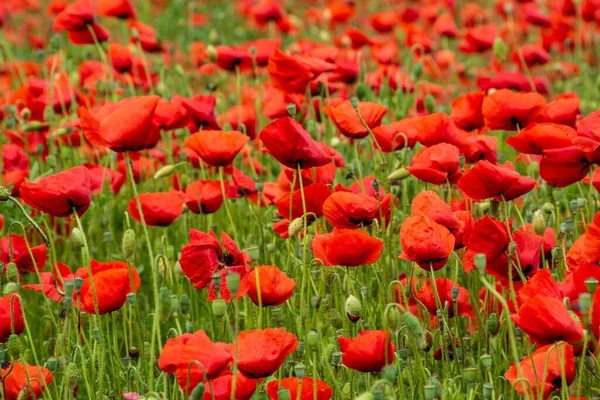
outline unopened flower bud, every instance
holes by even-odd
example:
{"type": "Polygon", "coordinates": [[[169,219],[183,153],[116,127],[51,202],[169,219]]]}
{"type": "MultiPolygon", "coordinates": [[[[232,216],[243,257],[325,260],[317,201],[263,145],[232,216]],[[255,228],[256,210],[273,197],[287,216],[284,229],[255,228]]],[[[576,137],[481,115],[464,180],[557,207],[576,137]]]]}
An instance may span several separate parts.
{"type": "Polygon", "coordinates": [[[77,364],[74,362],[70,362],[67,367],[65,372],[67,380],[67,384],[71,389],[76,387],[79,381],[80,377],[80,373],[77,364]]]}
{"type": "Polygon", "coordinates": [[[205,386],[204,383],[200,382],[194,389],[190,398],[192,400],[200,400],[203,398],[205,390],[205,386]]]}
{"type": "MultiPolygon", "coordinates": [[[[6,268],[6,273],[8,281],[12,283],[18,283],[19,279],[19,274],[17,266],[13,261],[9,262],[6,268]]],[[[40,268],[40,266],[37,267],[40,268]]]]}
{"type": "Polygon", "coordinates": [[[350,102],[352,106],[355,110],[358,110],[359,104],[359,99],[356,97],[351,97],[350,102]]]}
{"type": "Polygon", "coordinates": [[[4,202],[8,200],[11,194],[9,190],[2,186],[0,186],[0,202],[4,202]]]}
{"type": "Polygon", "coordinates": [[[289,103],[286,108],[287,108],[288,115],[292,118],[294,118],[295,117],[297,112],[297,108],[295,104],[293,103],[289,103]]]}
{"type": "Polygon", "coordinates": [[[544,235],[546,228],[546,224],[545,219],[541,210],[536,210],[533,216],[532,222],[532,226],[535,234],[542,236],[544,235]]]}
{"type": "Polygon", "coordinates": [[[491,313],[488,318],[486,325],[488,332],[493,336],[494,336],[499,332],[500,328],[500,322],[497,314],[495,313],[491,313]]]}
{"type": "Polygon", "coordinates": [[[480,273],[484,273],[486,268],[486,255],[483,253],[478,253],[474,255],[474,263],[476,267],[480,273]]]}
{"type": "Polygon", "coordinates": [[[362,314],[362,304],[360,300],[351,294],[347,299],[345,305],[345,311],[349,319],[353,322],[357,322],[361,318],[362,314]]]}
{"type": "Polygon", "coordinates": [[[431,113],[432,112],[434,111],[435,107],[435,101],[434,97],[430,94],[427,94],[424,99],[424,105],[426,110],[431,113]]]}
{"type": "Polygon", "coordinates": [[[288,229],[288,233],[289,237],[294,237],[298,235],[299,233],[303,231],[304,227],[304,221],[303,217],[298,217],[293,220],[289,225],[288,229]]]}
{"type": "Polygon", "coordinates": [[[175,171],[175,166],[171,165],[166,165],[162,167],[157,171],[156,172],[153,177],[154,179],[158,179],[168,177],[172,175],[175,171]]]}
{"type": "Polygon", "coordinates": [[[400,181],[405,179],[410,176],[410,172],[405,168],[400,168],[393,171],[393,172],[388,175],[388,180],[391,181],[400,181]]]}
{"type": "Polygon", "coordinates": [[[498,60],[502,62],[505,61],[508,52],[508,48],[502,37],[498,36],[499,37],[496,37],[493,43],[493,50],[494,54],[498,60]]]}
{"type": "Polygon", "coordinates": [[[191,309],[191,304],[189,296],[185,294],[182,294],[179,300],[181,314],[185,315],[189,314],[189,313],[191,309]]]}
{"type": "Polygon", "coordinates": [[[84,247],[85,245],[85,239],[83,235],[83,233],[78,227],[74,227],[71,232],[71,239],[72,239],[75,246],[80,249],[84,247]]]}
{"type": "Polygon", "coordinates": [[[9,336],[9,337],[7,346],[9,353],[13,359],[18,359],[21,353],[21,345],[19,337],[15,334],[14,333],[9,336]]]}
{"type": "Polygon", "coordinates": [[[218,53],[216,49],[213,45],[209,45],[206,49],[206,53],[208,57],[211,62],[216,62],[218,55],[218,53]]]}
{"type": "Polygon", "coordinates": [[[122,253],[124,260],[131,261],[136,248],[136,235],[134,229],[127,229],[124,233],[122,241],[122,253]]]}
{"type": "Polygon", "coordinates": [[[400,311],[395,307],[390,307],[387,312],[384,319],[384,326],[386,329],[391,331],[395,331],[399,328],[401,317],[400,311]]]}
{"type": "Polygon", "coordinates": [[[14,293],[18,291],[18,286],[16,283],[12,282],[7,282],[3,287],[2,292],[3,296],[6,296],[12,293],[14,293]]]}
{"type": "Polygon", "coordinates": [[[21,110],[20,114],[20,118],[24,121],[28,121],[31,116],[31,111],[29,108],[25,107],[21,110]]]}

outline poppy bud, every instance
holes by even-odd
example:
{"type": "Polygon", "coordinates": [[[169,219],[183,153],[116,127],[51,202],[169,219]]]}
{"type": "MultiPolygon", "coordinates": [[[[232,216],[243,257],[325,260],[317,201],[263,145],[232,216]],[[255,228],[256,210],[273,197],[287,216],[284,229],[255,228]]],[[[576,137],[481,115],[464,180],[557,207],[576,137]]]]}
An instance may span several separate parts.
{"type": "Polygon", "coordinates": [[[18,283],[19,277],[18,269],[16,264],[12,261],[8,263],[8,264],[6,273],[8,281],[14,283],[18,283]]]}
{"type": "Polygon", "coordinates": [[[424,99],[424,104],[427,111],[431,113],[432,112],[434,111],[435,107],[435,101],[434,97],[430,94],[427,94],[424,99]]]}
{"type": "Polygon", "coordinates": [[[226,283],[229,290],[231,294],[235,296],[237,293],[239,289],[240,285],[240,275],[237,273],[231,272],[227,274],[226,279],[226,283]]]}
{"type": "Polygon", "coordinates": [[[542,236],[544,235],[546,229],[546,225],[544,217],[541,210],[536,210],[533,216],[532,223],[533,229],[536,234],[542,236]]]}
{"type": "Polygon", "coordinates": [[[358,110],[359,104],[359,99],[357,97],[353,96],[352,98],[351,96],[350,102],[352,106],[355,110],[358,110]]]}
{"type": "Polygon", "coordinates": [[[385,316],[384,321],[384,327],[389,330],[392,331],[396,331],[399,327],[401,316],[400,312],[399,311],[396,307],[392,307],[390,308],[389,308],[385,316]]]}
{"type": "Polygon", "coordinates": [[[205,387],[204,383],[200,382],[194,389],[190,398],[192,400],[198,400],[202,399],[205,391],[205,387]]]}
{"type": "Polygon", "coordinates": [[[71,235],[72,240],[76,247],[80,249],[84,247],[85,245],[85,239],[82,232],[78,227],[74,227],[72,230],[71,235]]]}
{"type": "Polygon", "coordinates": [[[10,191],[5,188],[2,186],[0,186],[0,201],[2,201],[3,202],[8,200],[10,196],[10,191]]]}
{"type": "Polygon", "coordinates": [[[589,309],[591,305],[592,297],[589,293],[581,293],[579,297],[579,306],[583,316],[584,315],[585,315],[589,309]]]}
{"type": "Polygon", "coordinates": [[[289,390],[285,388],[281,387],[283,388],[279,388],[277,392],[277,398],[280,400],[291,400],[291,395],[289,390]]]}
{"type": "Polygon", "coordinates": [[[411,312],[406,311],[403,316],[407,327],[410,333],[416,340],[420,348],[422,348],[425,346],[425,342],[423,329],[418,318],[411,313],[411,312]]]}
{"type": "Polygon", "coordinates": [[[359,99],[363,100],[367,99],[369,93],[369,89],[367,85],[361,82],[362,83],[358,83],[356,87],[356,95],[358,98],[359,99]]]}
{"type": "Polygon", "coordinates": [[[424,396],[426,400],[434,400],[437,394],[437,389],[434,385],[428,384],[423,387],[424,389],[424,396]]]}
{"type": "Polygon", "coordinates": [[[480,361],[483,367],[487,370],[488,370],[491,368],[493,359],[491,355],[487,354],[482,354],[484,355],[480,356],[480,361]]]}
{"type": "Polygon", "coordinates": [[[413,80],[418,80],[421,78],[423,71],[423,66],[421,62],[416,62],[418,63],[415,63],[412,70],[413,80]]]}
{"type": "Polygon", "coordinates": [[[410,174],[406,168],[400,168],[396,170],[395,170],[391,173],[387,177],[389,181],[401,181],[405,179],[410,176],[410,174]]]}
{"type": "Polygon", "coordinates": [[[463,378],[467,384],[471,384],[476,382],[477,381],[478,369],[475,367],[468,367],[463,370],[463,378]]]}
{"type": "Polygon", "coordinates": [[[391,365],[388,365],[383,368],[382,373],[382,378],[386,380],[391,383],[393,383],[396,381],[397,373],[396,368],[391,365]]]}
{"type": "Polygon", "coordinates": [[[589,355],[585,358],[585,365],[587,369],[591,372],[595,372],[596,370],[596,362],[593,356],[589,355]]]}
{"type": "Polygon", "coordinates": [[[294,370],[295,376],[301,379],[305,376],[306,366],[301,362],[294,365],[294,370]]]}
{"type": "Polygon", "coordinates": [[[227,311],[227,306],[226,302],[222,299],[217,299],[212,302],[212,311],[214,316],[218,318],[220,318],[224,317],[227,311]]]}
{"type": "Polygon", "coordinates": [[[19,336],[13,333],[9,337],[7,346],[9,353],[13,359],[18,359],[21,353],[21,346],[19,336]]]}
{"type": "Polygon", "coordinates": [[[162,167],[157,171],[156,172],[153,177],[154,179],[158,179],[171,176],[175,171],[175,166],[171,165],[166,165],[162,167]]]}
{"type": "Polygon", "coordinates": [[[483,386],[482,394],[484,399],[490,399],[492,396],[493,391],[493,387],[492,384],[488,383],[485,383],[483,386]]]}
{"type": "Polygon", "coordinates": [[[329,317],[330,324],[337,330],[337,329],[341,329],[343,326],[343,321],[342,316],[340,312],[337,308],[333,308],[330,312],[329,317]]]}
{"type": "Polygon", "coordinates": [[[258,261],[260,257],[260,248],[257,246],[253,246],[246,249],[251,261],[258,261]]]}
{"type": "Polygon", "coordinates": [[[316,330],[313,329],[308,332],[307,337],[307,343],[310,349],[312,350],[316,350],[318,345],[319,345],[319,336],[316,330]]]}
{"type": "Polygon", "coordinates": [[[484,273],[485,272],[486,264],[486,255],[483,253],[478,253],[474,255],[474,263],[476,267],[480,273],[484,273]]]}
{"type": "Polygon", "coordinates": [[[303,217],[298,217],[293,220],[289,225],[288,229],[288,233],[289,237],[294,237],[298,235],[299,233],[303,231],[304,227],[304,221],[303,217]]]}
{"type": "Polygon", "coordinates": [[[355,398],[354,400],[375,400],[373,393],[369,392],[365,392],[356,397],[355,398]]]}
{"type": "Polygon", "coordinates": [[[8,282],[8,283],[4,285],[2,293],[3,293],[3,296],[6,296],[12,293],[14,293],[18,291],[18,286],[16,283],[12,282],[8,282]]]}
{"type": "Polygon", "coordinates": [[[319,296],[312,296],[310,300],[311,307],[314,309],[319,309],[320,307],[321,301],[321,297],[319,296]]]}
{"type": "Polygon", "coordinates": [[[273,307],[271,310],[271,315],[273,319],[276,323],[280,323],[282,322],[284,318],[283,309],[280,307],[273,307]]]}
{"type": "Polygon", "coordinates": [[[188,295],[184,294],[179,298],[180,312],[184,315],[185,315],[189,314],[191,307],[190,299],[188,295]]]}
{"type": "Polygon", "coordinates": [[[293,118],[296,116],[297,110],[296,105],[293,103],[289,103],[286,108],[287,108],[288,115],[292,118],[293,118]]]}
{"type": "Polygon", "coordinates": [[[517,248],[517,243],[513,241],[510,241],[508,245],[508,252],[511,256],[516,254],[517,248]]]}
{"type": "Polygon", "coordinates": [[[122,255],[125,260],[130,261],[135,251],[136,245],[136,235],[134,229],[127,229],[124,233],[122,241],[122,255]]]}
{"type": "Polygon", "coordinates": [[[79,370],[76,363],[74,362],[70,362],[67,367],[65,372],[67,380],[68,386],[71,388],[75,388],[79,382],[80,376],[79,370]]]}
{"type": "Polygon", "coordinates": [[[362,314],[362,304],[360,300],[351,294],[347,299],[345,303],[345,311],[349,319],[353,322],[357,322],[361,318],[362,314]]]}
{"type": "Polygon", "coordinates": [[[586,288],[586,289],[590,294],[594,294],[596,290],[598,285],[598,281],[597,279],[593,277],[589,277],[584,281],[586,288]]]}
{"type": "MultiPolygon", "coordinates": [[[[46,127],[47,126],[43,123],[38,121],[33,121],[23,124],[23,125],[21,129],[25,132],[34,132],[39,131],[46,127]]],[[[40,154],[42,152],[37,149],[36,147],[36,153],[40,154]]],[[[42,151],[44,150],[44,145],[40,144],[42,151]]]]}
{"type": "Polygon", "coordinates": [[[210,61],[212,62],[216,62],[218,55],[218,53],[216,49],[213,45],[209,45],[206,49],[206,54],[207,54],[210,61]]]}
{"type": "Polygon", "coordinates": [[[496,313],[491,313],[488,318],[486,322],[486,326],[489,333],[493,336],[494,336],[499,332],[500,328],[500,322],[498,317],[496,313]]]}
{"type": "Polygon", "coordinates": [[[24,121],[28,121],[31,116],[31,111],[29,108],[25,107],[21,110],[20,114],[20,118],[24,121]]]}
{"type": "Polygon", "coordinates": [[[494,54],[498,60],[502,62],[505,61],[508,52],[508,48],[505,43],[502,37],[496,37],[493,43],[493,48],[494,54]]]}
{"type": "Polygon", "coordinates": [[[268,243],[266,247],[267,252],[272,253],[274,253],[276,250],[277,249],[275,244],[273,243],[268,243]]]}

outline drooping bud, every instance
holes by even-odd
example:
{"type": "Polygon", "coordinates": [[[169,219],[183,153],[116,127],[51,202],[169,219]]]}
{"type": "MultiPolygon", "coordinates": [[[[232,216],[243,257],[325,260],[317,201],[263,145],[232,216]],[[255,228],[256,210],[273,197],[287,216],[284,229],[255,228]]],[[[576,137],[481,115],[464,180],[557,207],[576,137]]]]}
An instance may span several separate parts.
{"type": "Polygon", "coordinates": [[[421,349],[425,345],[425,341],[424,332],[422,327],[418,318],[408,311],[404,313],[403,317],[407,327],[411,335],[417,342],[417,343],[421,349]]]}
{"type": "Polygon", "coordinates": [[[9,282],[17,284],[19,280],[19,274],[17,266],[14,262],[12,262],[12,261],[8,263],[6,271],[7,278],[9,282]]]}
{"type": "Polygon", "coordinates": [[[502,62],[505,61],[508,52],[508,48],[502,37],[498,36],[494,41],[493,44],[493,48],[494,54],[498,59],[498,60],[502,62]]]}
{"type": "Polygon", "coordinates": [[[83,235],[83,233],[78,227],[74,227],[71,233],[71,237],[75,246],[80,249],[84,247],[85,245],[85,239],[83,235]]]}
{"type": "Polygon", "coordinates": [[[532,224],[534,232],[538,235],[543,236],[545,232],[546,228],[546,224],[545,219],[541,210],[536,210],[533,216],[532,223],[532,224]]]}
{"type": "Polygon", "coordinates": [[[75,388],[77,385],[79,381],[80,377],[80,373],[77,364],[74,362],[70,362],[67,367],[65,373],[67,378],[67,382],[70,388],[75,388]]]}
{"type": "Polygon", "coordinates": [[[352,106],[355,110],[358,110],[359,104],[359,99],[357,97],[353,96],[352,98],[351,96],[350,102],[352,106]]]}
{"type": "Polygon", "coordinates": [[[8,347],[8,349],[9,353],[13,359],[18,359],[21,353],[21,345],[19,337],[15,334],[14,333],[9,336],[7,347],[8,347]]]}
{"type": "Polygon", "coordinates": [[[134,229],[127,229],[124,233],[122,241],[122,253],[124,260],[131,261],[136,248],[136,235],[134,229]]]}
{"type": "Polygon", "coordinates": [[[400,181],[405,179],[410,176],[410,175],[409,171],[405,168],[399,168],[394,171],[388,175],[388,180],[391,181],[400,181]]]}
{"type": "Polygon", "coordinates": [[[384,327],[388,330],[395,332],[399,327],[401,316],[400,312],[396,307],[392,307],[390,308],[389,308],[385,316],[384,321],[384,327]]]}
{"type": "Polygon", "coordinates": [[[294,237],[296,236],[303,231],[304,227],[304,218],[302,217],[298,217],[293,220],[289,225],[288,229],[288,233],[289,237],[294,237]]]}
{"type": "Polygon", "coordinates": [[[166,165],[162,167],[157,171],[156,172],[153,177],[154,179],[158,179],[171,176],[175,171],[175,166],[171,165],[166,165]]]}

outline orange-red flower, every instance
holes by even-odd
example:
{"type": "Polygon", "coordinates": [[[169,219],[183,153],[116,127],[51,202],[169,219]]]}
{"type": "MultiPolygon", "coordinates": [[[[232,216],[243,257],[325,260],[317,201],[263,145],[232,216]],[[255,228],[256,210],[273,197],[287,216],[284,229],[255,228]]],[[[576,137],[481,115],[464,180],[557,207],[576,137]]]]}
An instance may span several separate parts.
{"type": "Polygon", "coordinates": [[[248,290],[248,296],[254,304],[264,306],[281,305],[291,297],[294,292],[296,285],[295,281],[289,277],[277,267],[273,265],[266,265],[264,266],[259,266],[250,271],[248,278],[249,287],[248,290]]]}
{"type": "Polygon", "coordinates": [[[70,41],[75,44],[93,44],[96,42],[105,42],[109,37],[109,33],[100,25],[95,22],[96,18],[94,4],[91,0],[77,0],[66,7],[55,17],[52,27],[53,31],[57,32],[62,31],[67,31],[70,41]]]}
{"type": "Polygon", "coordinates": [[[482,105],[486,94],[482,91],[478,91],[462,95],[455,98],[452,103],[452,111],[450,116],[459,128],[469,131],[482,128],[484,125],[484,118],[482,112],[482,105]]]}
{"type": "Polygon", "coordinates": [[[452,183],[456,183],[461,175],[459,161],[460,153],[458,148],[451,144],[445,143],[441,143],[429,147],[423,148],[413,157],[411,165],[406,169],[415,177],[422,181],[438,185],[448,182],[452,183]]]}
{"type": "Polygon", "coordinates": [[[400,233],[400,239],[402,247],[401,259],[412,261],[418,263],[424,270],[440,270],[446,263],[449,256],[454,249],[455,239],[448,229],[437,223],[429,217],[423,214],[419,214],[405,219],[402,225],[400,233]]]}
{"type": "Polygon", "coordinates": [[[327,266],[336,266],[336,265],[353,267],[375,263],[381,256],[384,244],[384,242],[362,231],[351,229],[334,229],[331,233],[322,235],[317,235],[313,238],[312,245],[314,257],[327,266]]]}
{"type": "Polygon", "coordinates": [[[15,362],[1,370],[0,375],[3,384],[5,400],[32,399],[41,398],[48,385],[52,384],[53,378],[52,373],[45,367],[34,365],[28,365],[21,362],[15,362]],[[22,393],[25,393],[24,398],[22,393]]]}
{"type": "Polygon", "coordinates": [[[40,271],[44,269],[47,259],[47,248],[45,244],[34,246],[30,243],[30,247],[33,258],[30,256],[25,237],[14,234],[10,235],[7,235],[0,239],[0,261],[6,264],[12,260],[16,265],[18,269],[21,273],[30,272],[35,272],[36,268],[40,271]]]}
{"type": "MultiPolygon", "coordinates": [[[[323,215],[323,205],[326,200],[331,194],[331,190],[326,184],[320,183],[314,183],[304,188],[304,194],[307,213],[314,213],[317,218],[323,215]]],[[[283,194],[275,200],[276,206],[281,217],[289,219],[291,215],[292,220],[303,216],[302,195],[300,189],[283,194]]],[[[311,214],[308,218],[312,218],[311,214]]]]}
{"type": "Polygon", "coordinates": [[[20,194],[23,201],[32,207],[55,217],[62,217],[70,215],[74,212],[81,216],[89,207],[91,202],[90,176],[87,168],[83,166],[78,166],[62,172],[48,176],[37,181],[27,181],[21,184],[20,189],[20,194]]]}
{"type": "Polygon", "coordinates": [[[358,337],[354,338],[350,338],[342,336],[338,337],[338,341],[342,354],[342,363],[347,367],[362,372],[377,372],[382,370],[385,366],[393,363],[395,349],[391,335],[388,331],[382,330],[376,331],[361,331],[358,337]]]}
{"type": "Polygon", "coordinates": [[[522,130],[516,135],[507,138],[506,143],[511,146],[520,153],[529,154],[543,154],[545,150],[558,149],[570,147],[572,138],[575,136],[576,132],[574,129],[568,126],[551,123],[537,123],[529,126],[522,130]]]}
{"type": "Polygon", "coordinates": [[[137,293],[141,283],[139,275],[135,267],[121,261],[101,262],[95,260],[91,260],[91,267],[92,277],[90,278],[88,271],[88,267],[79,268],[74,275],[84,280],[80,292],[81,311],[91,314],[95,313],[97,305],[99,315],[112,312],[120,309],[126,301],[128,293],[137,293]],[[95,297],[91,285],[92,279],[95,289],[95,297]]]}
{"type": "MultiPolygon", "coordinates": [[[[176,191],[170,192],[143,193],[139,195],[139,199],[143,216],[144,216],[144,221],[147,226],[169,226],[182,214],[185,197],[184,193],[176,191]]],[[[136,199],[134,196],[128,204],[128,210],[130,215],[138,222],[142,222],[136,199]]]]}
{"type": "Polygon", "coordinates": [[[8,341],[10,335],[13,334],[19,335],[24,331],[25,327],[20,299],[15,293],[0,297],[0,343],[4,343],[8,341]]]}
{"type": "Polygon", "coordinates": [[[92,112],[84,107],[78,109],[81,127],[87,140],[94,146],[101,148],[107,147],[116,152],[136,151],[154,148],[160,139],[160,131],[153,121],[155,110],[159,100],[159,96],[141,96],[124,99],[116,103],[109,103],[92,112]]]}
{"type": "Polygon", "coordinates": [[[350,101],[347,100],[337,105],[328,105],[322,110],[334,123],[342,135],[350,138],[357,139],[363,138],[369,135],[369,129],[373,129],[381,124],[383,118],[387,111],[387,108],[376,103],[368,102],[360,102],[358,105],[358,111],[365,122],[366,126],[361,121],[350,101]]]}
{"type": "Polygon", "coordinates": [[[426,280],[415,295],[415,296],[426,308],[431,315],[436,316],[439,309],[436,298],[436,289],[442,309],[446,309],[447,304],[448,317],[453,317],[456,315],[473,317],[474,315],[472,307],[469,301],[469,291],[455,282],[447,278],[435,278],[435,290],[433,287],[430,280],[426,280]],[[458,296],[455,301],[452,295],[452,289],[458,290],[458,296]]]}
{"type": "Polygon", "coordinates": [[[342,191],[331,194],[323,204],[323,214],[327,221],[336,228],[354,229],[363,226],[371,225],[374,220],[378,220],[382,224],[381,215],[389,221],[390,207],[392,196],[388,194],[381,203],[375,198],[362,193],[358,194],[342,191]]]}
{"type": "Polygon", "coordinates": [[[289,355],[297,349],[298,345],[298,341],[295,335],[281,328],[269,328],[264,330],[259,329],[244,331],[239,333],[236,339],[238,342],[233,344],[232,353],[233,357],[237,357],[239,371],[247,377],[256,379],[268,377],[278,370],[289,355]]]}
{"type": "Polygon", "coordinates": [[[230,165],[238,154],[249,140],[249,137],[237,131],[220,131],[206,130],[193,134],[184,141],[184,146],[193,150],[201,157],[204,162],[211,166],[226,166],[230,165]]]}
{"type": "Polygon", "coordinates": [[[273,380],[267,384],[266,388],[267,394],[271,400],[278,400],[279,396],[278,392],[280,388],[284,388],[288,390],[290,394],[290,399],[307,400],[330,400],[333,394],[333,390],[323,380],[307,377],[301,379],[293,377],[289,377],[281,380],[282,381],[273,380]]]}
{"type": "Polygon", "coordinates": [[[220,181],[199,180],[188,185],[185,190],[185,203],[188,209],[194,213],[210,214],[216,212],[221,207],[223,200],[222,190],[220,181]]]}
{"type": "Polygon", "coordinates": [[[205,390],[203,400],[230,400],[234,377],[235,379],[235,396],[236,400],[250,400],[257,388],[257,380],[245,377],[242,373],[238,373],[235,375],[229,372],[224,372],[218,377],[211,380],[209,385],[205,385],[205,390]]]}
{"type": "Polygon", "coordinates": [[[546,105],[546,101],[543,96],[537,93],[520,93],[505,89],[501,89],[486,97],[482,106],[482,111],[486,125],[490,130],[505,130],[512,131],[526,127],[529,123],[534,121],[538,114],[543,111],[546,105]]]}
{"type": "Polygon", "coordinates": [[[536,185],[535,180],[522,176],[517,172],[509,168],[499,165],[495,165],[486,160],[480,161],[460,178],[458,182],[459,189],[472,199],[481,200],[491,198],[508,201],[512,200],[525,194],[532,190],[536,185]]]}
{"type": "Polygon", "coordinates": [[[131,0],[98,0],[96,7],[98,14],[103,16],[112,17],[123,19],[136,18],[136,13],[134,8],[130,1],[131,0]]]}

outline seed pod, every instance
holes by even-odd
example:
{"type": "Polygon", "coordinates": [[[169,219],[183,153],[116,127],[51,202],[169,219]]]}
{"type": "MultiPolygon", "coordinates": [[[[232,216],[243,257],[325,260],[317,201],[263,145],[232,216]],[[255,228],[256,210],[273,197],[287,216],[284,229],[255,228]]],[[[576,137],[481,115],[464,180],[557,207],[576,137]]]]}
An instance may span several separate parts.
{"type": "Polygon", "coordinates": [[[395,332],[399,328],[401,316],[400,311],[395,307],[390,307],[384,317],[384,327],[388,330],[395,332]]]}
{"type": "Polygon", "coordinates": [[[227,306],[226,302],[222,299],[217,299],[212,302],[212,307],[213,315],[218,318],[223,318],[227,312],[227,306]]]}
{"type": "Polygon", "coordinates": [[[189,296],[185,294],[182,294],[179,300],[181,314],[186,315],[188,315],[191,309],[191,304],[189,296]]]}
{"type": "Polygon", "coordinates": [[[228,289],[232,295],[233,296],[235,297],[239,289],[240,285],[240,281],[241,279],[239,274],[234,272],[231,272],[227,274],[226,278],[226,282],[228,289]]]}
{"type": "Polygon", "coordinates": [[[289,390],[285,388],[281,387],[283,388],[279,388],[277,394],[277,398],[280,400],[291,400],[291,395],[289,390]]]}
{"type": "Polygon", "coordinates": [[[491,368],[493,359],[491,355],[487,354],[484,354],[480,356],[480,361],[482,366],[487,370],[488,370],[491,368]]]}
{"type": "Polygon", "coordinates": [[[132,257],[135,252],[136,244],[136,235],[134,229],[127,229],[124,233],[122,241],[122,252],[123,258],[127,261],[131,261],[132,257]]]}
{"type": "Polygon", "coordinates": [[[337,330],[342,328],[343,326],[343,321],[342,316],[339,310],[335,308],[334,308],[330,310],[329,320],[332,327],[337,330]]]}
{"type": "Polygon", "coordinates": [[[294,372],[297,378],[302,379],[305,375],[306,368],[305,364],[304,364],[300,362],[294,365],[294,372]]]}
{"type": "Polygon", "coordinates": [[[477,381],[478,369],[475,367],[468,367],[463,370],[463,378],[467,384],[471,384],[476,382],[477,381]]]}

